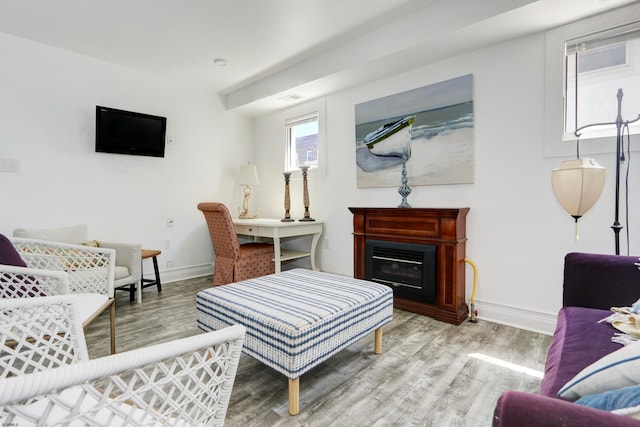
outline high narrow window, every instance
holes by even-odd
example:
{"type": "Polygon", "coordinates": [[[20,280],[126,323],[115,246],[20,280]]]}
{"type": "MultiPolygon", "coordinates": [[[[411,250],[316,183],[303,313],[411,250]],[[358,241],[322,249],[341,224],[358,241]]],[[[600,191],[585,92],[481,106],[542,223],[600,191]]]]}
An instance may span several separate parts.
{"type": "MultiPolygon", "coordinates": [[[[622,120],[634,120],[640,112],[640,22],[636,22],[565,41],[565,91],[564,95],[565,107],[564,127],[565,139],[572,139],[576,129],[589,124],[612,122],[617,118],[617,100],[616,95],[619,88],[623,91],[622,120]]],[[[602,126],[585,130],[582,138],[591,138],[615,135],[615,126],[602,126]]],[[[640,133],[640,125],[631,126],[631,133],[640,133]]]]}
{"type": "Polygon", "coordinates": [[[319,159],[319,112],[314,112],[309,114],[285,120],[286,144],[285,169],[289,171],[295,170],[304,165],[317,168],[319,159]]]}

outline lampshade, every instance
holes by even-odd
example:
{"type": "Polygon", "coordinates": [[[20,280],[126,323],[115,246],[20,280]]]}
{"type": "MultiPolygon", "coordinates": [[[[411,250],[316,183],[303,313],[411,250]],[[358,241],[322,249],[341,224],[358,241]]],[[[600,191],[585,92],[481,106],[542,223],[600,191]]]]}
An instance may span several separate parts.
{"type": "Polygon", "coordinates": [[[563,207],[576,221],[588,211],[591,209],[598,199],[604,187],[606,169],[598,164],[594,159],[588,158],[578,158],[578,159],[563,161],[560,167],[552,170],[552,187],[556,197],[559,202],[563,207]]]}
{"type": "Polygon", "coordinates": [[[259,185],[259,182],[256,165],[249,163],[241,166],[240,175],[240,185],[250,186],[254,186],[259,185]]]}

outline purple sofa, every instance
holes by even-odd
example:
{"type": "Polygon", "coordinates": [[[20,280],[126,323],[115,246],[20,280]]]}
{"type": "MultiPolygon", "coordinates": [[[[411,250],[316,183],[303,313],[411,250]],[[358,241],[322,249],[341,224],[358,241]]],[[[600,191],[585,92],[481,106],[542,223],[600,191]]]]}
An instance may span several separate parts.
{"type": "Polygon", "coordinates": [[[539,394],[510,391],[501,394],[494,412],[493,426],[541,427],[548,426],[640,426],[640,421],[631,418],[576,404],[557,397],[558,390],[583,369],[602,357],[623,347],[610,341],[615,331],[609,323],[596,323],[610,314],[609,308],[613,306],[629,306],[640,297],[640,272],[635,264],[639,257],[575,253],[570,253],[565,256],[563,291],[563,306],[558,315],[556,329],[548,352],[545,370],[539,394]]]}

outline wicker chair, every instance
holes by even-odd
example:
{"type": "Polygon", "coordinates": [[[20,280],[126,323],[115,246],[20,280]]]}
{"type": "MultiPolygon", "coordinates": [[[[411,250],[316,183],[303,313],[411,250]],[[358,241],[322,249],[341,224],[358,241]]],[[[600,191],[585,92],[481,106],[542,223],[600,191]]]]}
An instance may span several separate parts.
{"type": "Polygon", "coordinates": [[[9,239],[0,235],[2,239],[1,250],[5,252],[12,250],[17,251],[17,258],[24,262],[22,266],[0,264],[0,298],[19,298],[60,295],[69,293],[76,294],[80,302],[80,316],[83,326],[87,326],[108,308],[110,313],[110,330],[111,352],[116,353],[115,330],[114,275],[116,254],[113,249],[92,247],[29,239],[9,239]]]}
{"type": "Polygon", "coordinates": [[[230,213],[224,204],[212,202],[198,203],[198,209],[202,211],[207,223],[215,253],[213,285],[221,285],[275,273],[274,249],[272,244],[264,243],[252,243],[240,244],[237,237],[230,213]]]}
{"type": "MultiPolygon", "coordinates": [[[[130,292],[130,301],[134,302],[136,289],[138,292],[142,292],[141,283],[142,271],[141,262],[141,245],[139,244],[116,242],[109,242],[101,240],[98,245],[102,248],[107,248],[116,250],[114,285],[114,289],[121,289],[130,292]]],[[[88,239],[88,226],[84,223],[70,226],[46,229],[28,228],[17,228],[13,230],[13,238],[24,238],[50,241],[74,244],[98,243],[97,241],[88,239]]],[[[141,302],[141,297],[139,294],[139,299],[141,302]]]]}
{"type": "Polygon", "coordinates": [[[0,300],[0,370],[0,419],[3,425],[67,425],[190,426],[200,425],[219,426],[223,425],[240,356],[245,332],[244,327],[237,325],[220,330],[96,359],[89,360],[80,320],[76,313],[77,299],[72,295],[65,296],[0,300]]]}

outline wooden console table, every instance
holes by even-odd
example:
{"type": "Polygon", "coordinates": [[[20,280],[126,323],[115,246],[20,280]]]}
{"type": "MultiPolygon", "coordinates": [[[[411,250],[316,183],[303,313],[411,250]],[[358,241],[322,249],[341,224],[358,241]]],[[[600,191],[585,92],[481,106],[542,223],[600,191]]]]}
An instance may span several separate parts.
{"type": "Polygon", "coordinates": [[[436,303],[432,304],[394,296],[394,304],[396,308],[429,316],[448,323],[459,324],[468,317],[468,307],[465,301],[465,278],[466,218],[469,208],[383,208],[349,207],[353,215],[354,256],[354,278],[365,279],[365,252],[367,239],[371,239],[395,242],[436,245],[436,303]]]}

